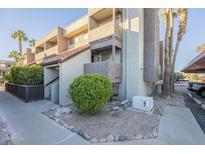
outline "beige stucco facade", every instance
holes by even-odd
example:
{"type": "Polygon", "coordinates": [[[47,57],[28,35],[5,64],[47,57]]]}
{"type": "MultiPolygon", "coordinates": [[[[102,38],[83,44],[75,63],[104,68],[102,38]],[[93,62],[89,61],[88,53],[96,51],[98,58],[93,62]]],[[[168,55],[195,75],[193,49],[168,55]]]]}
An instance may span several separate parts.
{"type": "Polygon", "coordinates": [[[160,69],[159,62],[159,49],[158,45],[159,40],[158,36],[159,30],[157,27],[159,24],[158,17],[156,9],[149,9],[125,8],[121,9],[117,8],[93,8],[88,10],[88,14],[78,19],[64,28],[57,28],[36,41],[31,53],[35,53],[35,63],[39,64],[43,63],[43,60],[51,58],[65,52],[73,52],[73,49],[77,49],[87,45],[89,45],[89,49],[86,51],[69,59],[62,63],[58,63],[47,65],[45,68],[45,84],[48,83],[58,75],[59,77],[58,81],[52,82],[50,83],[52,84],[45,87],[49,87],[45,92],[45,97],[55,96],[61,105],[65,105],[70,102],[70,101],[67,95],[67,89],[74,78],[83,73],[100,73],[105,75],[112,79],[116,95],[123,99],[131,98],[136,95],[150,95],[154,84],[158,79],[159,74],[158,69],[160,69]],[[149,69],[150,69],[154,77],[150,77],[149,69]]]}

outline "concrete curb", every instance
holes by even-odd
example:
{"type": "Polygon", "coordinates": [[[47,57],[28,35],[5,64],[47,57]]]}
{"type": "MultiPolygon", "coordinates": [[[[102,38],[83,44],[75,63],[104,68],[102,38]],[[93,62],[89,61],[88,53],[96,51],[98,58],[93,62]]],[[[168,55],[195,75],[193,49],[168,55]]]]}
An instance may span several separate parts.
{"type": "Polygon", "coordinates": [[[192,94],[188,92],[188,96],[194,100],[197,104],[199,104],[201,109],[204,110],[205,110],[205,104],[204,104],[198,99],[192,95],[190,95],[192,94]]]}

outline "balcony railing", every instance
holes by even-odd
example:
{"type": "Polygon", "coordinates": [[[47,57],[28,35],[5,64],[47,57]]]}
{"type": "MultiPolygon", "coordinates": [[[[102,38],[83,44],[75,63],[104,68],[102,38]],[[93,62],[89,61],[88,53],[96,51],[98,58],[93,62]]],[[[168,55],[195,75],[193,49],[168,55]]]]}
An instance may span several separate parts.
{"type": "Polygon", "coordinates": [[[114,30],[113,22],[108,22],[110,23],[107,23],[103,25],[98,27],[91,30],[90,29],[89,36],[89,42],[93,42],[99,39],[100,39],[110,36],[114,35],[120,39],[121,41],[121,35],[122,31],[120,26],[117,24],[115,24],[115,33],[114,30]]]}
{"type": "Polygon", "coordinates": [[[87,45],[88,44],[88,40],[84,40],[82,41],[77,43],[71,44],[73,45],[68,45],[68,49],[72,49],[76,48],[87,45]]]}
{"type": "Polygon", "coordinates": [[[89,11],[88,12],[89,16],[90,16],[96,13],[97,12],[98,12],[104,8],[91,8],[87,10],[89,11]]]}
{"type": "Polygon", "coordinates": [[[104,61],[106,62],[100,62],[90,63],[84,64],[84,74],[88,74],[97,73],[104,75],[111,79],[112,83],[117,83],[121,82],[121,64],[119,64],[112,62],[104,61]]]}
{"type": "Polygon", "coordinates": [[[55,46],[48,49],[38,53],[35,55],[35,59],[36,61],[41,60],[46,56],[44,55],[49,56],[54,54],[58,54],[58,45],[55,46]]]}

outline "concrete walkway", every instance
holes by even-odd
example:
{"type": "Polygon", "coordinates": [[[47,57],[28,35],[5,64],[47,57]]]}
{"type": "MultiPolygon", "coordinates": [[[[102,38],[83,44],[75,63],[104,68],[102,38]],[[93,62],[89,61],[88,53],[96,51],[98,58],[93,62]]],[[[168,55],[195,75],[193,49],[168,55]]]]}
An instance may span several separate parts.
{"type": "Polygon", "coordinates": [[[13,96],[5,92],[0,91],[0,115],[5,122],[7,123],[8,127],[12,134],[13,143],[16,144],[52,144],[89,144],[89,142],[88,142],[78,135],[66,129],[52,120],[51,120],[42,114],[40,113],[56,105],[47,101],[41,101],[29,103],[25,103],[21,101],[13,96]]]}
{"type": "MultiPolygon", "coordinates": [[[[14,136],[14,144],[90,144],[86,140],[74,133],[66,129],[60,125],[40,113],[56,105],[46,101],[35,102],[29,103],[24,103],[18,99],[11,95],[5,92],[0,92],[0,115],[7,124],[14,136]]],[[[146,139],[133,141],[119,142],[105,143],[108,144],[140,144],[144,145],[155,144],[205,144],[205,136],[194,117],[189,108],[186,107],[168,106],[164,108],[164,114],[161,119],[159,125],[158,132],[159,136],[155,139],[146,139]]]]}
{"type": "MultiPolygon", "coordinates": [[[[187,145],[205,144],[205,136],[191,112],[190,109],[185,107],[167,106],[164,110],[164,115],[161,117],[159,126],[158,131],[158,137],[154,139],[145,139],[133,141],[115,143],[115,144],[119,144],[148,145],[162,145],[166,144],[173,145],[184,145],[189,144],[187,145]]],[[[105,143],[108,144],[114,144],[112,143],[105,143]]]]}

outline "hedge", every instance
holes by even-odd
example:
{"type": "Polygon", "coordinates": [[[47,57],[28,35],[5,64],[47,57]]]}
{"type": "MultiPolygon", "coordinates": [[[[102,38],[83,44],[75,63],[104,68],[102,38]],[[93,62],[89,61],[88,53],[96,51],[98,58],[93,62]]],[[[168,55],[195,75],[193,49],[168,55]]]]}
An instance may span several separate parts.
{"type": "Polygon", "coordinates": [[[16,84],[25,85],[39,85],[43,84],[43,67],[41,66],[35,65],[33,66],[13,66],[8,73],[4,77],[7,82],[16,84]]]}

